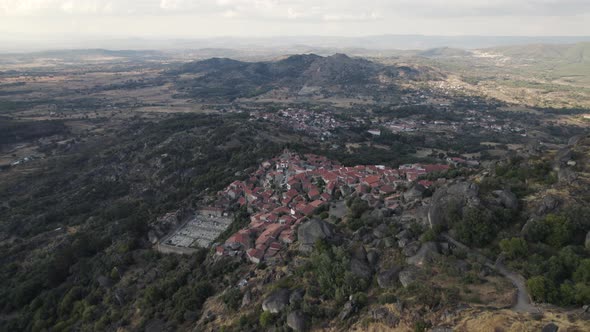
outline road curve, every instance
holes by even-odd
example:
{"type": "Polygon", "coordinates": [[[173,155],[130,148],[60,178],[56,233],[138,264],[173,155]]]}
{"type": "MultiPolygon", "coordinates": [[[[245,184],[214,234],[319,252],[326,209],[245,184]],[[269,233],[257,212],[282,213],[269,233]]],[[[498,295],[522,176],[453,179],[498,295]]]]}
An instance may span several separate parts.
{"type": "Polygon", "coordinates": [[[539,313],[542,311],[534,306],[531,302],[524,277],[517,273],[509,270],[501,263],[495,263],[474,249],[473,249],[454,239],[447,234],[442,234],[442,237],[454,245],[480,257],[485,261],[485,265],[494,270],[505,277],[510,280],[517,290],[517,296],[516,303],[511,307],[512,311],[530,313],[539,313]]]}

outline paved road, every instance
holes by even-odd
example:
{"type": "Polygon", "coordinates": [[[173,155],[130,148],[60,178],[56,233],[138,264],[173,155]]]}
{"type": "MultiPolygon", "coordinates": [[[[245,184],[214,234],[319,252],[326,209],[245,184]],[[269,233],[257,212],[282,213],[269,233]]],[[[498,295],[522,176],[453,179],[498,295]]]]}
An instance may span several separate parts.
{"type": "Polygon", "coordinates": [[[442,237],[456,246],[480,257],[485,261],[485,265],[494,270],[505,277],[510,280],[517,289],[517,300],[511,309],[517,312],[536,313],[542,312],[536,307],[531,303],[530,296],[526,287],[526,283],[524,277],[517,273],[509,270],[501,263],[496,264],[477,251],[469,247],[454,239],[447,234],[442,234],[442,237]]]}

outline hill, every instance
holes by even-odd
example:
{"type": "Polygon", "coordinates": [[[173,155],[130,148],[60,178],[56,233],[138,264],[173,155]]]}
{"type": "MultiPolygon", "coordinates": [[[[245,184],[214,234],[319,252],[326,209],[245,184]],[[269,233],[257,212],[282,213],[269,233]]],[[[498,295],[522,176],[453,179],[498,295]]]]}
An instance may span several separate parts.
{"type": "Polygon", "coordinates": [[[179,88],[191,97],[206,98],[224,98],[231,99],[258,96],[273,90],[287,89],[292,95],[311,93],[315,94],[345,96],[356,94],[366,94],[375,95],[392,88],[396,89],[396,80],[419,80],[440,78],[440,74],[430,69],[404,66],[387,66],[359,58],[355,58],[340,54],[324,57],[313,54],[295,55],[275,61],[263,62],[245,62],[222,58],[217,58],[185,64],[169,73],[178,76],[179,88]],[[187,76],[191,77],[183,80],[182,76],[187,76]]]}

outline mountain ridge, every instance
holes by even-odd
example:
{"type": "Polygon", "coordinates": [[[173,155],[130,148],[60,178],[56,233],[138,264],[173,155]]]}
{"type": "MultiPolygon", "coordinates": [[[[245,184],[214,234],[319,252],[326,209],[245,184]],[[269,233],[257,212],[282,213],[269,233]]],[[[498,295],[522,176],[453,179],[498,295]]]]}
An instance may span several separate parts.
{"type": "Polygon", "coordinates": [[[344,95],[357,91],[361,93],[373,93],[380,89],[397,87],[395,81],[400,79],[420,81],[426,79],[437,79],[443,77],[440,73],[430,69],[385,65],[360,58],[353,57],[340,53],[325,57],[312,54],[293,55],[275,61],[249,62],[238,61],[227,58],[216,58],[184,64],[175,70],[171,71],[172,75],[192,74],[198,76],[182,82],[182,88],[189,96],[206,98],[212,97],[236,98],[254,96],[276,89],[287,88],[293,93],[297,93],[304,87],[312,86],[321,88],[324,94],[344,95]]]}

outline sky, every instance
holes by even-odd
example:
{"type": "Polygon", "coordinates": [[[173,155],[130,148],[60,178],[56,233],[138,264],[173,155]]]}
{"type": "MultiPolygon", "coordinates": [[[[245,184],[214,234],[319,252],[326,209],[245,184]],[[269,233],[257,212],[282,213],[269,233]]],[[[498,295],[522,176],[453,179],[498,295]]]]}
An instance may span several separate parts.
{"type": "Polygon", "coordinates": [[[52,39],[106,37],[124,38],[131,37],[156,38],[197,38],[223,36],[252,37],[317,35],[326,36],[358,36],[390,34],[540,36],[590,36],[590,0],[353,0],[4,0],[0,0],[0,34],[5,38],[52,39]]]}

